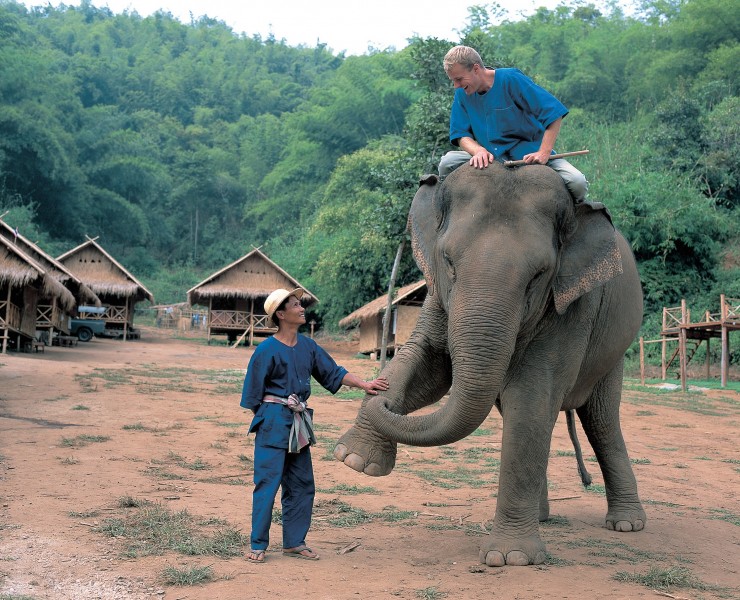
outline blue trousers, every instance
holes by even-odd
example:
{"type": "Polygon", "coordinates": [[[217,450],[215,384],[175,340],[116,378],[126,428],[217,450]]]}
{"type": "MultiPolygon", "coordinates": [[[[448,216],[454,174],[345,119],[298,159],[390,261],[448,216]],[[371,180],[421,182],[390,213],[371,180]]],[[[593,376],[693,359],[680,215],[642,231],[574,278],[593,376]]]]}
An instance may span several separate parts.
{"type": "Polygon", "coordinates": [[[287,449],[262,446],[256,445],[254,453],[254,484],[252,514],[251,549],[256,550],[266,550],[269,544],[269,532],[272,516],[272,511],[278,487],[282,487],[281,499],[283,527],[283,548],[292,548],[305,545],[305,539],[310,527],[315,490],[310,447],[306,446],[299,454],[288,453],[287,449]]]}

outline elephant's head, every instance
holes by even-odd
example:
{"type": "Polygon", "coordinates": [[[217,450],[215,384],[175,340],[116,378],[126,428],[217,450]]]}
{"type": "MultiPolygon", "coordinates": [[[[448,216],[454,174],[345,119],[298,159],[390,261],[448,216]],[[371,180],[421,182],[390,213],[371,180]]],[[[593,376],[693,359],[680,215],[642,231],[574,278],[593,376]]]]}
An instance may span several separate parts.
{"type": "Polygon", "coordinates": [[[416,445],[437,445],[454,442],[472,433],[488,415],[502,386],[518,342],[533,334],[546,314],[565,314],[577,299],[622,272],[615,230],[605,212],[587,204],[575,207],[561,179],[550,167],[534,165],[511,170],[495,163],[482,171],[463,165],[438,186],[435,180],[424,179],[412,203],[409,220],[414,256],[427,281],[429,295],[447,317],[447,334],[453,377],[449,401],[435,413],[418,417],[394,414],[381,396],[367,401],[367,416],[379,433],[391,440],[416,445]]]}

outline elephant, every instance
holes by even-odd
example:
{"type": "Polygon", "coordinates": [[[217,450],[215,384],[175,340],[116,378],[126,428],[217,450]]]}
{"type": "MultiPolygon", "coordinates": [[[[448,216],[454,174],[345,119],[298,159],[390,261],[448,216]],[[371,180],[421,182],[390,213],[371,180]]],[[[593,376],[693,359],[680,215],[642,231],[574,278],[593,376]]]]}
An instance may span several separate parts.
{"type": "Polygon", "coordinates": [[[597,458],[604,479],[607,503],[606,528],[618,531],[640,531],[646,520],[619,421],[624,355],[641,326],[643,310],[641,282],[629,244],[616,229],[605,206],[595,202],[574,203],[558,175],[544,164],[513,168],[495,162],[482,170],[465,164],[439,183],[435,174],[423,177],[411,204],[408,221],[414,257],[427,282],[427,295],[412,335],[382,370],[391,385],[385,393],[365,397],[352,427],[338,439],[333,457],[356,471],[372,476],[389,475],[395,464],[397,445],[436,446],[457,442],[476,430],[496,405],[503,420],[498,496],[491,531],[480,547],[479,560],[489,566],[541,564],[547,559],[538,524],[549,517],[546,473],[553,429],[560,411],[575,411],[597,458]],[[419,417],[410,414],[450,394],[437,410],[419,417]]]}

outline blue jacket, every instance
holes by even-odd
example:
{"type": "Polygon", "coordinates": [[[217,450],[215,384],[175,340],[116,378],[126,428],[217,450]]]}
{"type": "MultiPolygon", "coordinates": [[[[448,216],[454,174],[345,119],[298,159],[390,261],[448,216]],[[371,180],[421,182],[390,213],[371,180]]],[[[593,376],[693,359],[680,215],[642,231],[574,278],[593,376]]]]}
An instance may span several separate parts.
{"type": "Polygon", "coordinates": [[[345,368],[337,365],[328,353],[310,338],[299,334],[296,345],[290,348],[272,336],[259,344],[251,357],[244,382],[240,405],[255,412],[249,431],[257,434],[255,444],[279,448],[287,448],[290,430],[293,420],[293,413],[289,408],[280,404],[262,402],[263,397],[268,394],[284,398],[295,393],[303,402],[307,402],[311,392],[310,382],[312,377],[332,394],[338,391],[347,372],[345,368]]]}

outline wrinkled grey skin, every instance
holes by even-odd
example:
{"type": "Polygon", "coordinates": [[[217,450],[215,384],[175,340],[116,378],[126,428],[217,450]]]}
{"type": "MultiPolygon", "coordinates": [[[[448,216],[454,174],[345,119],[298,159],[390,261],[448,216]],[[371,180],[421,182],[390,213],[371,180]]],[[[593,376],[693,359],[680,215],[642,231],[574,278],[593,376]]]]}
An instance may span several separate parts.
{"type": "Polygon", "coordinates": [[[618,420],[625,351],[634,338],[642,321],[642,294],[638,273],[629,245],[613,227],[605,212],[585,204],[575,208],[559,176],[543,165],[509,169],[495,163],[482,171],[463,165],[439,185],[422,184],[413,201],[408,221],[415,257],[426,278],[429,292],[412,336],[383,370],[391,388],[379,396],[366,396],[353,427],[338,442],[333,456],[355,470],[374,476],[388,475],[394,467],[397,443],[421,446],[445,445],[464,438],[480,426],[495,405],[502,412],[503,430],[498,497],[492,532],[480,547],[480,561],[490,566],[539,564],[545,561],[545,549],[538,532],[538,521],[548,518],[546,472],[552,432],[559,411],[575,409],[603,472],[608,506],[606,527],[620,531],[641,531],[646,520],[618,420]],[[440,400],[449,390],[449,399],[435,412],[420,417],[408,414],[440,400]]]}

